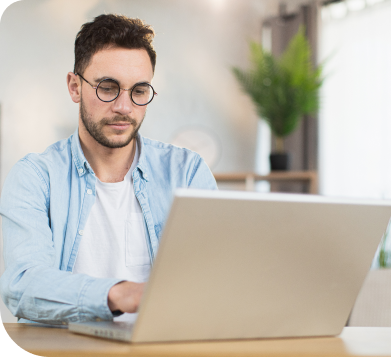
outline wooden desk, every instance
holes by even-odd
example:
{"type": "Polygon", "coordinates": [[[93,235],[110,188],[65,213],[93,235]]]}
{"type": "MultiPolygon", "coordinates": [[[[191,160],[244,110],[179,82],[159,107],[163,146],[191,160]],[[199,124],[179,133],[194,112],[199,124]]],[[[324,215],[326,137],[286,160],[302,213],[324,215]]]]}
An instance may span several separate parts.
{"type": "Polygon", "coordinates": [[[336,337],[285,339],[221,341],[207,342],[175,343],[134,345],[122,342],[117,342],[86,336],[73,334],[66,329],[61,329],[27,326],[20,324],[4,324],[7,331],[12,339],[21,347],[34,354],[50,357],[103,356],[164,356],[168,357],[185,356],[266,356],[280,357],[285,356],[368,356],[391,356],[391,327],[372,328],[358,327],[346,327],[340,336],[336,337]]]}
{"type": "Polygon", "coordinates": [[[250,191],[254,191],[256,181],[267,181],[271,183],[286,182],[303,182],[308,184],[308,192],[312,194],[318,194],[318,176],[316,171],[275,171],[267,175],[261,175],[253,173],[214,173],[214,176],[217,182],[232,182],[236,183],[241,182],[245,183],[246,190],[250,191]]]}

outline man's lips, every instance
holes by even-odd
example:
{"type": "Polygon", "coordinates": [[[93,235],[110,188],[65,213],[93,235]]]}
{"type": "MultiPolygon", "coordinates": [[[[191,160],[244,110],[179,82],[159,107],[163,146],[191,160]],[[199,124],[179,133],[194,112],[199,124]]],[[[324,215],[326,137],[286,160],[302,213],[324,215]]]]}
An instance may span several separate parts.
{"type": "Polygon", "coordinates": [[[128,128],[132,124],[127,122],[125,123],[121,123],[107,124],[109,127],[117,130],[124,130],[128,128]]]}

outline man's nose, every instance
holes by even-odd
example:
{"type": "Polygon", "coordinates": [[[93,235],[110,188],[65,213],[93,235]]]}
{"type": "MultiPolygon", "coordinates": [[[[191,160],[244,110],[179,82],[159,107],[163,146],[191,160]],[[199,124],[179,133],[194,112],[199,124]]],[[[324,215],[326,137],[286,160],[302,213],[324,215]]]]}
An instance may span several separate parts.
{"type": "Polygon", "coordinates": [[[118,113],[122,115],[126,115],[132,112],[134,103],[131,100],[130,95],[130,91],[127,91],[121,90],[118,96],[113,103],[113,110],[118,113]]]}

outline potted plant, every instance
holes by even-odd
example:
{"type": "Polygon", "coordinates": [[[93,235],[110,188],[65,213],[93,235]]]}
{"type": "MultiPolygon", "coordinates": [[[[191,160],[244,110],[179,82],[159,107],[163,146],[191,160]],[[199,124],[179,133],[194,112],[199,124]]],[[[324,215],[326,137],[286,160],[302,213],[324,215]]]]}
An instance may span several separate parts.
{"type": "Polygon", "coordinates": [[[270,156],[272,170],[280,169],[288,169],[288,155],[284,149],[284,138],[295,130],[304,115],[316,114],[319,106],[319,89],[322,83],[322,66],[314,67],[311,62],[311,49],[304,32],[304,27],[300,27],[299,31],[292,39],[284,53],[278,58],[263,49],[261,44],[253,41],[250,44],[250,53],[251,69],[243,70],[236,67],[232,68],[234,74],[242,86],[245,92],[249,94],[253,101],[259,116],[268,123],[275,137],[276,149],[270,156]],[[286,166],[274,165],[279,162],[286,166]]]}

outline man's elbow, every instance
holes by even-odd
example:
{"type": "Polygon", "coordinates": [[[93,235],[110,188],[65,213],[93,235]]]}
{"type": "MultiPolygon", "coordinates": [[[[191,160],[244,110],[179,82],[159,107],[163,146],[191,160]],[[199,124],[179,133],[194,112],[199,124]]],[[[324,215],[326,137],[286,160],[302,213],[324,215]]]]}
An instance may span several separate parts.
{"type": "Polygon", "coordinates": [[[7,269],[0,278],[0,295],[3,302],[10,311],[14,316],[18,316],[19,303],[21,299],[22,294],[20,288],[20,283],[26,271],[27,270],[17,273],[13,273],[9,270],[11,269],[7,269]]]}

